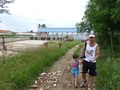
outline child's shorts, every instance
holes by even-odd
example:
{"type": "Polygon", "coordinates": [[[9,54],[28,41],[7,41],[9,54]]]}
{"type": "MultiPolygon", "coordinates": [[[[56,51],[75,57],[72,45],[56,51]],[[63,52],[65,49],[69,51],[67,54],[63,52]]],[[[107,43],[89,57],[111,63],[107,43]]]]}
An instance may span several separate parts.
{"type": "Polygon", "coordinates": [[[78,76],[79,74],[79,69],[72,69],[72,75],[74,76],[78,76]]]}

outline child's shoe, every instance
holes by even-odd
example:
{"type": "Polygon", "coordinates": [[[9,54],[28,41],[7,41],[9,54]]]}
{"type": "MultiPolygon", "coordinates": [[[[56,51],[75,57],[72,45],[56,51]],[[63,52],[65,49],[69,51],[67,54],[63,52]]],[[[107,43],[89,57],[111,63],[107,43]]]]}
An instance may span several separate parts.
{"type": "Polygon", "coordinates": [[[75,88],[78,88],[78,84],[75,84],[75,88]]]}

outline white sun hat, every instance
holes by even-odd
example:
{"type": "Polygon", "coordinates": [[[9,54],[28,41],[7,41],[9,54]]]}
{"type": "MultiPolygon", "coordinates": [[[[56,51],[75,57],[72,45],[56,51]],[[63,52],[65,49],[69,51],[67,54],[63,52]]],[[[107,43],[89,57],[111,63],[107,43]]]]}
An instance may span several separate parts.
{"type": "Polygon", "coordinates": [[[90,37],[89,38],[91,38],[91,37],[94,38],[96,36],[92,34],[88,36],[90,37]]]}

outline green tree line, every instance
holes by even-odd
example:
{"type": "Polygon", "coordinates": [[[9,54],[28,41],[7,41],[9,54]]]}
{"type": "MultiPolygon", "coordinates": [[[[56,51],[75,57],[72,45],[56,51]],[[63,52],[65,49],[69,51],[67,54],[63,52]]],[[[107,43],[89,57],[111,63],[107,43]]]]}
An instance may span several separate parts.
{"type": "Polygon", "coordinates": [[[78,32],[89,32],[93,31],[97,36],[97,39],[100,45],[105,47],[109,47],[111,49],[111,53],[116,52],[114,51],[119,51],[120,49],[119,47],[120,43],[120,12],[119,14],[120,10],[120,0],[89,0],[87,7],[86,5],[86,10],[84,14],[84,17],[82,18],[82,22],[76,23],[76,27],[78,28],[78,32]]]}

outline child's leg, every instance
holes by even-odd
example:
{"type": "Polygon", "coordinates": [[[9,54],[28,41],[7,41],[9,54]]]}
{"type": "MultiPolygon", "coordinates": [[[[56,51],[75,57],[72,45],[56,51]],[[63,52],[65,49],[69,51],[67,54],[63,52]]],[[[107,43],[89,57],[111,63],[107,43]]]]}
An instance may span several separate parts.
{"type": "Polygon", "coordinates": [[[75,87],[78,88],[78,83],[77,85],[78,80],[78,76],[75,76],[75,87]]]}
{"type": "Polygon", "coordinates": [[[78,80],[79,70],[76,70],[75,75],[75,82],[77,83],[78,80]]]}
{"type": "Polygon", "coordinates": [[[75,83],[75,76],[73,74],[73,83],[75,83]]]}
{"type": "Polygon", "coordinates": [[[72,70],[73,79],[73,83],[75,83],[75,72],[76,71],[72,70]]]}
{"type": "Polygon", "coordinates": [[[78,76],[75,76],[74,79],[75,80],[75,84],[77,84],[78,78],[78,76]]]}
{"type": "Polygon", "coordinates": [[[77,86],[78,80],[79,70],[76,70],[75,75],[75,87],[78,88],[78,84],[77,86]]]}

